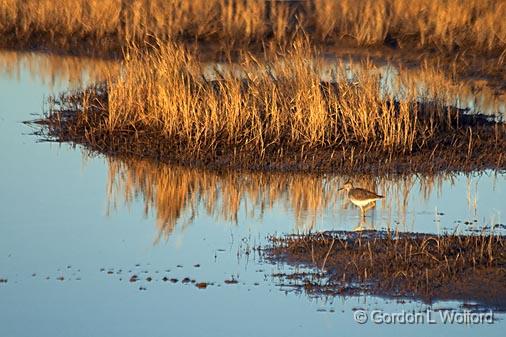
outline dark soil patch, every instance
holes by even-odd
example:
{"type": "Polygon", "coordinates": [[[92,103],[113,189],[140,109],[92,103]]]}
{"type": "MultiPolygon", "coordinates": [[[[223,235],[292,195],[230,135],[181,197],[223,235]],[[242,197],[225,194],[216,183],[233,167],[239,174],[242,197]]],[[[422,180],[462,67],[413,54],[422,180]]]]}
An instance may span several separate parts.
{"type": "Polygon", "coordinates": [[[224,280],[224,283],[227,284],[237,284],[238,282],[237,280],[232,278],[233,279],[228,279],[224,280]]]}
{"type": "Polygon", "coordinates": [[[200,289],[204,289],[207,288],[208,284],[205,282],[198,282],[200,283],[196,283],[196,287],[200,289]]]}
{"type": "Polygon", "coordinates": [[[414,234],[405,234],[381,232],[326,232],[317,234],[270,237],[271,244],[263,249],[263,257],[270,263],[286,263],[292,266],[307,267],[307,271],[274,274],[281,286],[303,291],[312,296],[327,296],[367,294],[389,297],[410,298],[418,299],[428,302],[439,300],[473,301],[487,307],[506,312],[506,262],[505,237],[484,235],[473,236],[414,234]]]}

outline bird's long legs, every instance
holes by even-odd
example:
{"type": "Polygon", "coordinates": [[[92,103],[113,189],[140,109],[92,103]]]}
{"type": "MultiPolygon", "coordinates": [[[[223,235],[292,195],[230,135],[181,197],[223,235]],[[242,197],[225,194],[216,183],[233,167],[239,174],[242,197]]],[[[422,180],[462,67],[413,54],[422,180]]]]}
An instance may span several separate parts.
{"type": "Polygon", "coordinates": [[[365,214],[369,209],[374,208],[375,204],[375,202],[373,202],[365,206],[359,206],[359,207],[361,211],[361,217],[364,218],[365,218],[365,214]]]}

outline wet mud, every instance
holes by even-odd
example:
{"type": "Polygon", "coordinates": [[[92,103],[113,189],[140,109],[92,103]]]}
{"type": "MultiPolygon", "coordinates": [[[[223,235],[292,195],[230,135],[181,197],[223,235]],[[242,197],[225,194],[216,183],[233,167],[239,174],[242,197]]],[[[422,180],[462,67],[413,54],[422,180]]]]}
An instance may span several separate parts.
{"type": "Polygon", "coordinates": [[[334,296],[349,296],[366,294],[391,298],[406,298],[430,302],[441,300],[454,300],[475,303],[480,306],[506,312],[506,262],[505,237],[484,234],[472,236],[419,234],[363,231],[358,233],[342,232],[329,232],[304,235],[292,235],[270,238],[270,244],[262,249],[262,255],[266,261],[276,264],[282,263],[294,267],[292,271],[272,274],[282,288],[303,292],[311,296],[321,297],[334,296]]]}

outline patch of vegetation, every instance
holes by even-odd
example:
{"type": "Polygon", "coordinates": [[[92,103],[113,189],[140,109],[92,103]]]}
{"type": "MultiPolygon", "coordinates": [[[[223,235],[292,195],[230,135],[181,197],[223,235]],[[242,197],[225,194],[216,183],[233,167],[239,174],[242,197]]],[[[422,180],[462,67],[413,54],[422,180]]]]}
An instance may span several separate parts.
{"type": "Polygon", "coordinates": [[[274,275],[279,277],[285,286],[302,289],[313,295],[347,295],[361,293],[399,297],[408,297],[429,300],[439,299],[476,301],[506,311],[506,254],[504,237],[485,232],[480,235],[464,236],[451,234],[439,235],[385,232],[330,232],[304,235],[292,235],[270,238],[271,244],[263,249],[264,258],[273,263],[283,262],[293,266],[304,266],[317,271],[274,275]]]}

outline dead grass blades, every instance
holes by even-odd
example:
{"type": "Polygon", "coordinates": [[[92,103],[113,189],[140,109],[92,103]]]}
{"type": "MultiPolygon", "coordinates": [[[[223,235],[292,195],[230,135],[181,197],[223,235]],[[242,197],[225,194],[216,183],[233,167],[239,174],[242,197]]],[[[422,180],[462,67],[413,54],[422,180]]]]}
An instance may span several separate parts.
{"type": "Polygon", "coordinates": [[[469,49],[479,53],[491,53],[504,60],[504,53],[506,46],[506,3],[489,0],[425,0],[413,2],[408,0],[315,0],[307,1],[199,0],[188,1],[176,0],[114,0],[98,1],[68,0],[57,2],[46,0],[0,0],[0,41],[5,46],[35,46],[62,48],[66,50],[119,51],[130,44],[144,45],[155,39],[211,42],[227,49],[236,46],[275,44],[289,45],[295,33],[300,30],[306,31],[315,43],[328,44],[339,44],[344,40],[359,45],[372,45],[385,44],[408,47],[433,48],[444,52],[469,49]]]}

